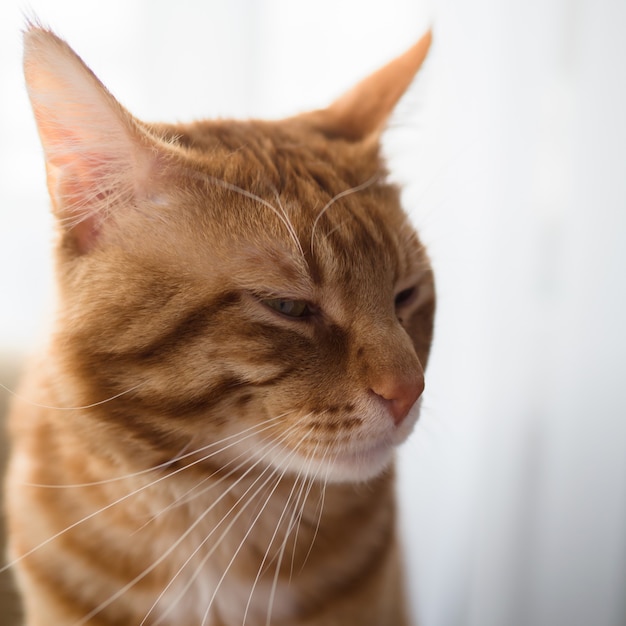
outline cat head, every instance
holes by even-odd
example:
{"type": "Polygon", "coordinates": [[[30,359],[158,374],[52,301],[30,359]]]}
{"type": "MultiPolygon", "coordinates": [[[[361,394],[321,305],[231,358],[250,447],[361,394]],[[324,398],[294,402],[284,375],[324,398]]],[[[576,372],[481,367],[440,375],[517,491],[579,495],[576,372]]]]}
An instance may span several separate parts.
{"type": "Polygon", "coordinates": [[[58,226],[57,263],[60,307],[52,348],[58,362],[59,392],[66,403],[85,407],[75,426],[100,433],[109,454],[123,458],[172,458],[183,450],[221,444],[205,463],[224,463],[243,457],[262,466],[323,476],[333,480],[363,480],[379,474],[389,463],[394,447],[406,438],[417,420],[433,326],[434,282],[426,253],[400,205],[398,189],[390,183],[380,153],[380,136],[392,111],[423,62],[430,43],[430,34],[326,108],[279,121],[202,121],[189,124],[147,124],[136,119],[119,104],[68,45],[47,30],[32,25],[25,34],[25,76],[45,155],[48,187],[58,226]]]}

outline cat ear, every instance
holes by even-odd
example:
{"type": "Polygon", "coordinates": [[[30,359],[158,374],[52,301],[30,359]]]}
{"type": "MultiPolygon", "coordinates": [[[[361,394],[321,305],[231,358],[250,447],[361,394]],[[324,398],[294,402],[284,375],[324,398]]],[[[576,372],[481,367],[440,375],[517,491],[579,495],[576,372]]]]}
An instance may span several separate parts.
{"type": "Polygon", "coordinates": [[[132,204],[146,184],[154,158],[147,144],[147,135],[135,120],[113,97],[67,44],[51,32],[31,24],[24,34],[24,68],[27,87],[44,150],[48,186],[54,213],[81,253],[86,252],[95,244],[105,220],[118,206],[132,204]]]}
{"type": "Polygon", "coordinates": [[[377,71],[367,77],[325,109],[306,114],[310,121],[330,136],[343,138],[354,141],[382,132],[388,119],[399,100],[408,88],[426,56],[431,43],[432,35],[429,30],[417,43],[404,53],[377,71]]]}

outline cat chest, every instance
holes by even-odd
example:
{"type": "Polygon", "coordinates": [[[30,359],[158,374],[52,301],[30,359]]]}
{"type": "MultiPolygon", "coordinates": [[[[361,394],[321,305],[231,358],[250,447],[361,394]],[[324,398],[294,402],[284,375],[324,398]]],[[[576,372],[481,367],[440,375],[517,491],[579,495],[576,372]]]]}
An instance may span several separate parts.
{"type": "Polygon", "coordinates": [[[283,575],[276,576],[276,553],[271,552],[265,555],[266,549],[258,542],[253,529],[244,525],[234,526],[213,521],[193,528],[193,522],[184,530],[180,528],[154,536],[153,555],[169,555],[163,561],[154,579],[153,598],[144,597],[144,614],[148,613],[155,623],[176,626],[231,626],[265,624],[269,613],[276,620],[292,619],[297,613],[297,585],[283,575]]]}
{"type": "Polygon", "coordinates": [[[280,580],[276,585],[256,582],[254,577],[236,580],[231,577],[222,580],[223,573],[210,566],[206,566],[202,571],[194,572],[193,579],[181,575],[169,586],[152,612],[155,623],[177,626],[181,625],[218,626],[265,624],[269,614],[278,621],[287,619],[295,614],[297,605],[292,586],[280,580]]]}

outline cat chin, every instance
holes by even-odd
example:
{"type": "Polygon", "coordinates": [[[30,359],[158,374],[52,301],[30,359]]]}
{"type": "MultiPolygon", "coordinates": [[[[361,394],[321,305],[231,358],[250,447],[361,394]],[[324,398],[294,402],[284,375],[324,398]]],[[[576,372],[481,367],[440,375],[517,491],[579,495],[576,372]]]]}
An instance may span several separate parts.
{"type": "Polygon", "coordinates": [[[374,478],[386,470],[391,464],[394,458],[395,447],[391,441],[386,440],[367,447],[352,450],[346,449],[331,453],[322,458],[309,458],[288,452],[276,454],[270,463],[279,471],[294,476],[302,476],[325,483],[349,483],[364,482],[374,478]]]}
{"type": "Polygon", "coordinates": [[[337,454],[333,460],[328,475],[328,481],[337,483],[348,482],[363,482],[374,478],[386,470],[391,464],[395,456],[395,446],[389,442],[384,442],[367,449],[337,454]]]}

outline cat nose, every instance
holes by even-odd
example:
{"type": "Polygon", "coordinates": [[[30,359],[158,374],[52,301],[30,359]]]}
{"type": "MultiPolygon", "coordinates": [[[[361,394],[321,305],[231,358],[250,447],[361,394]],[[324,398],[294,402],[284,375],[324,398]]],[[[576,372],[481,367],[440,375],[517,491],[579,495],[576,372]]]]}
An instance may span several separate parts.
{"type": "Polygon", "coordinates": [[[408,377],[400,377],[391,375],[379,379],[370,389],[383,400],[391,415],[395,424],[398,425],[406,418],[410,410],[422,393],[424,389],[424,379],[423,375],[408,377]]]}

